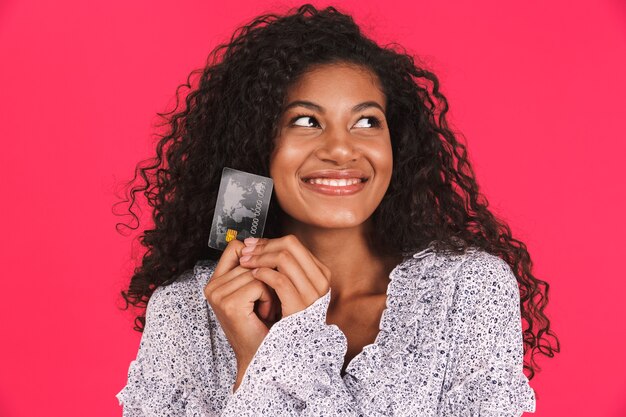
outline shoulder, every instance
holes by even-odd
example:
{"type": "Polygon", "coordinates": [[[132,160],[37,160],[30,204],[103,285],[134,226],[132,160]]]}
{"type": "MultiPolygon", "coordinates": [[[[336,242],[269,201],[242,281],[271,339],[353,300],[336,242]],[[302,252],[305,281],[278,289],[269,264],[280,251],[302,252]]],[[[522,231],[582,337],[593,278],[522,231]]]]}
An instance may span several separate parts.
{"type": "Polygon", "coordinates": [[[473,291],[483,296],[500,297],[515,297],[519,298],[519,289],[516,277],[508,263],[498,256],[480,249],[474,249],[459,260],[458,266],[453,276],[454,281],[457,289],[462,289],[467,294],[473,291]]]}
{"type": "Polygon", "coordinates": [[[457,258],[454,270],[449,276],[450,299],[452,310],[460,314],[480,321],[489,322],[493,325],[500,325],[515,317],[519,317],[520,311],[520,291],[516,277],[508,263],[498,256],[479,249],[475,249],[457,258]]]}
{"type": "Polygon", "coordinates": [[[198,260],[193,269],[193,273],[197,284],[203,288],[205,287],[212,275],[218,262],[219,261],[213,260],[208,259],[198,260]]]}
{"type": "Polygon", "coordinates": [[[410,269],[420,268],[425,272],[435,272],[444,273],[457,284],[486,285],[495,281],[508,289],[517,288],[517,280],[509,264],[501,258],[478,247],[470,246],[463,252],[459,253],[446,250],[435,250],[432,244],[425,249],[418,252],[412,253],[410,257],[405,256],[404,267],[410,269]]]}
{"type": "Polygon", "coordinates": [[[201,260],[196,263],[194,267],[181,273],[173,279],[171,283],[157,287],[150,298],[147,306],[146,317],[147,320],[151,319],[158,321],[155,315],[166,312],[171,319],[171,313],[182,313],[205,308],[205,300],[203,289],[211,275],[215,265],[215,261],[205,260],[201,260]]]}
{"type": "Polygon", "coordinates": [[[148,310],[156,310],[164,308],[171,304],[187,299],[193,294],[193,290],[197,287],[195,278],[192,270],[190,269],[181,273],[173,279],[171,283],[165,284],[157,287],[150,298],[148,305],[148,310]]]}
{"type": "Polygon", "coordinates": [[[146,313],[146,321],[142,339],[142,345],[152,345],[154,349],[164,352],[175,352],[189,354],[189,350],[193,348],[189,342],[193,339],[195,344],[206,344],[207,329],[215,324],[210,321],[208,308],[201,281],[202,277],[195,265],[194,268],[184,271],[174,278],[169,284],[160,286],[154,291],[148,302],[146,313]],[[185,343],[180,342],[185,339],[185,343]]]}
{"type": "Polygon", "coordinates": [[[455,301],[460,302],[482,304],[488,299],[502,299],[519,302],[519,289],[516,277],[508,263],[498,256],[476,247],[471,246],[461,253],[444,250],[436,250],[430,244],[429,247],[418,252],[405,254],[405,259],[398,267],[395,275],[406,285],[422,287],[430,281],[438,287],[445,288],[447,292],[456,294],[455,301]]]}
{"type": "Polygon", "coordinates": [[[154,292],[152,297],[166,300],[173,297],[177,298],[180,296],[191,295],[197,292],[198,288],[203,288],[207,283],[215,268],[217,262],[212,260],[198,260],[194,267],[183,272],[174,278],[170,284],[159,286],[154,292]]]}

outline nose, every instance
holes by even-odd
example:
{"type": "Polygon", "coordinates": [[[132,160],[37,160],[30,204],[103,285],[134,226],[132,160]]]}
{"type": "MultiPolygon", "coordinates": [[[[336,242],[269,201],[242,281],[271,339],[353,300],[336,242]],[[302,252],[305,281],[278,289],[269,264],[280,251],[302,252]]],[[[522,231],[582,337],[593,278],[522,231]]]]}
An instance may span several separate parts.
{"type": "Polygon", "coordinates": [[[316,155],[320,160],[334,162],[339,165],[344,164],[348,162],[357,160],[360,154],[356,140],[349,132],[341,128],[336,128],[327,130],[320,139],[321,144],[316,151],[316,155]]]}

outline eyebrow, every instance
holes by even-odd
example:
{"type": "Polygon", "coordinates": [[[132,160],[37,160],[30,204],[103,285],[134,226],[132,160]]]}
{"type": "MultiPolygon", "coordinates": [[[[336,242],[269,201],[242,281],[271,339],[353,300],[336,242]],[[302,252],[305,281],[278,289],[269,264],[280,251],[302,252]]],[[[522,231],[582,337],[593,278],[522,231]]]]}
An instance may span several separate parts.
{"type": "MultiPolygon", "coordinates": [[[[314,110],[324,114],[326,110],[321,106],[310,101],[302,100],[297,100],[292,102],[285,106],[284,111],[286,111],[294,107],[300,106],[314,110]]],[[[374,107],[380,109],[384,114],[385,111],[380,104],[374,101],[366,101],[356,105],[352,108],[352,112],[355,113],[363,110],[370,107],[374,107]]]]}

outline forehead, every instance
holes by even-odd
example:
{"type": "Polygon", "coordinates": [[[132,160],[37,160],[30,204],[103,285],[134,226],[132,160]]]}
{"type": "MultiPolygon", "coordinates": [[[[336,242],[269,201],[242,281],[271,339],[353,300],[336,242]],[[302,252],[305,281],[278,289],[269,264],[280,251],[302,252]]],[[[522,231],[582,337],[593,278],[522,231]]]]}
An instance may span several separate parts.
{"type": "Polygon", "coordinates": [[[307,98],[313,100],[324,100],[333,101],[341,97],[349,97],[355,101],[365,101],[372,100],[379,101],[381,105],[385,105],[385,97],[378,76],[366,67],[348,63],[317,64],[302,74],[287,90],[287,100],[307,98]]]}

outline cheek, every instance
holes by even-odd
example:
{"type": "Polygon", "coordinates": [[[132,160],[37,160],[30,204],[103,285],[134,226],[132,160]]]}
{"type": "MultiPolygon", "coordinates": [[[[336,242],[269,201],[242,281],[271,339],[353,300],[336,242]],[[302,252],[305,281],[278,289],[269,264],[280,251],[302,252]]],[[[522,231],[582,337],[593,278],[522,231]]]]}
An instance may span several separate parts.
{"type": "Polygon", "coordinates": [[[372,162],[379,176],[384,177],[390,177],[393,169],[393,155],[392,148],[390,143],[384,143],[379,146],[371,150],[370,154],[372,162]]]}
{"type": "Polygon", "coordinates": [[[277,192],[294,180],[297,176],[298,167],[302,164],[302,158],[297,149],[284,146],[281,146],[275,150],[270,159],[270,175],[274,182],[274,186],[277,192]]]}
{"type": "Polygon", "coordinates": [[[273,192],[278,204],[285,213],[291,216],[294,209],[292,208],[296,202],[295,196],[297,195],[298,179],[298,170],[301,165],[301,157],[300,159],[296,150],[284,147],[277,148],[270,159],[270,168],[269,166],[270,175],[273,180],[273,192]]]}
{"type": "Polygon", "coordinates": [[[297,138],[293,138],[289,140],[285,139],[279,140],[270,160],[270,170],[274,170],[276,173],[281,174],[280,170],[284,168],[288,168],[292,170],[292,172],[303,164],[305,160],[309,157],[312,151],[311,145],[297,138]]]}

